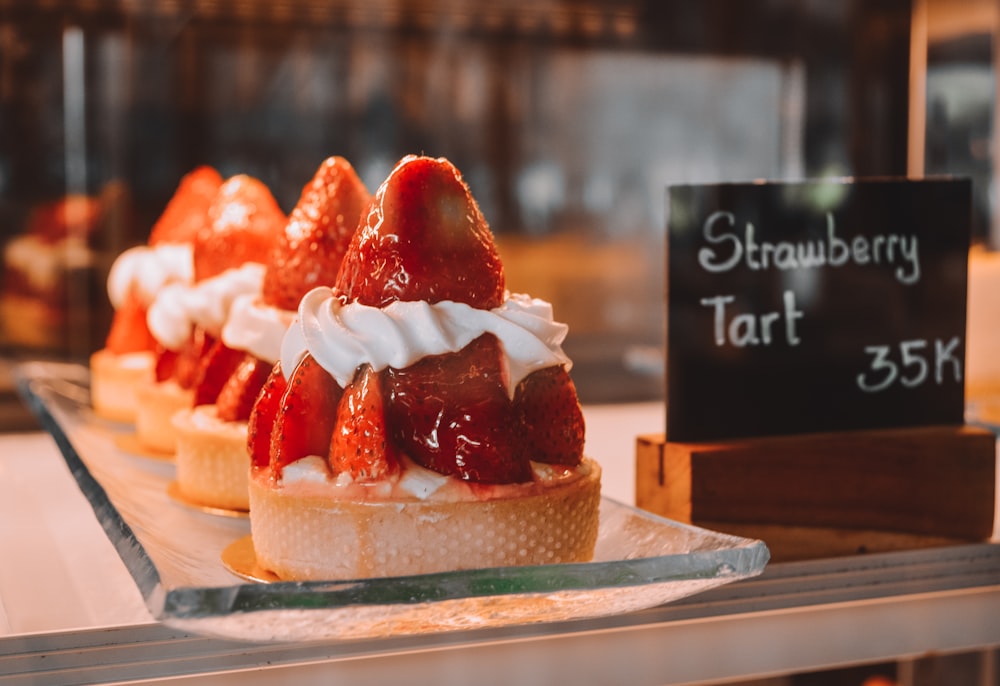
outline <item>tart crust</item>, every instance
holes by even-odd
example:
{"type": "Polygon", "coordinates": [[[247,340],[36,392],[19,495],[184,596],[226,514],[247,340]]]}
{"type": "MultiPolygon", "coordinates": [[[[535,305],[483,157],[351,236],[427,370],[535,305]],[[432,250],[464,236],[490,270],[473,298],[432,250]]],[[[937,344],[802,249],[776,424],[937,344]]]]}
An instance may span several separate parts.
{"type": "Polygon", "coordinates": [[[181,494],[189,500],[205,506],[223,509],[244,511],[249,508],[248,479],[250,461],[247,450],[247,422],[229,422],[219,419],[216,405],[203,405],[190,409],[180,410],[173,415],[172,423],[176,433],[176,481],[181,494]]]}
{"type": "Polygon", "coordinates": [[[95,352],[90,359],[91,383],[91,401],[95,413],[104,418],[120,422],[131,423],[135,421],[137,403],[136,388],[143,384],[151,384],[154,380],[155,355],[151,352],[138,352],[119,355],[104,348],[95,352]]]}
{"type": "Polygon", "coordinates": [[[503,497],[454,501],[414,498],[359,501],[285,487],[271,481],[268,469],[257,472],[250,477],[250,522],[255,555],[260,566],[287,580],[324,580],[408,575],[491,567],[587,561],[592,558],[598,532],[600,493],[600,466],[586,457],[579,478],[539,490],[528,484],[523,495],[510,496],[509,487],[502,487],[503,497]]]}
{"type": "Polygon", "coordinates": [[[194,401],[194,390],[184,389],[172,380],[141,385],[136,389],[137,409],[135,421],[137,438],[141,444],[155,451],[171,454],[176,451],[176,433],[171,421],[174,414],[180,410],[190,408],[194,401]]]}

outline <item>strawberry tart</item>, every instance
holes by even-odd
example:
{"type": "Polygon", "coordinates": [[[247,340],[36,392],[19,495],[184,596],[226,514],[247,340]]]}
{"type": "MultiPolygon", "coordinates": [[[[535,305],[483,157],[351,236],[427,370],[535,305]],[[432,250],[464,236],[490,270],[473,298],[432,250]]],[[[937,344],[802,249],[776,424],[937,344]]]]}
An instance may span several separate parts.
{"type": "Polygon", "coordinates": [[[488,226],[458,171],[446,160],[410,156],[401,160],[371,199],[345,256],[333,288],[317,288],[306,294],[282,343],[281,354],[253,408],[249,422],[251,543],[256,566],[280,579],[307,580],[406,575],[474,568],[590,560],[597,538],[601,467],[583,455],[584,422],[562,343],[568,327],[553,320],[549,303],[506,291],[503,267],[488,226]]]}
{"type": "Polygon", "coordinates": [[[206,508],[241,512],[249,508],[248,493],[247,422],[254,402],[279,355],[282,338],[292,321],[302,296],[316,286],[333,284],[342,259],[370,195],[350,164],[342,157],[332,157],[323,162],[301,196],[270,255],[264,273],[261,292],[236,297],[220,335],[223,346],[204,371],[205,379],[219,377],[213,384],[222,386],[216,401],[177,411],[172,420],[176,433],[177,494],[182,500],[206,508]]]}
{"type": "Polygon", "coordinates": [[[139,384],[152,382],[156,343],[146,323],[147,310],[156,294],[168,284],[176,282],[189,284],[193,279],[192,241],[195,234],[205,222],[209,205],[223,180],[214,169],[204,166],[195,169],[184,176],[151,232],[147,244],[130,248],[117,257],[109,273],[107,290],[114,312],[111,326],[104,346],[90,357],[92,405],[96,413],[109,419],[126,422],[134,422],[136,402],[135,389],[139,384]]]}
{"type": "Polygon", "coordinates": [[[214,196],[203,224],[194,235],[192,249],[193,280],[191,284],[172,283],[160,290],[148,308],[147,325],[157,344],[154,381],[137,386],[136,437],[140,446],[149,452],[172,455],[176,444],[175,431],[171,422],[172,415],[181,409],[214,402],[228,374],[218,372],[225,359],[234,367],[236,358],[219,337],[231,306],[239,295],[260,292],[267,256],[287,219],[265,185],[250,176],[238,175],[225,181],[214,196]],[[216,370],[212,375],[205,374],[208,368],[216,370]]]}

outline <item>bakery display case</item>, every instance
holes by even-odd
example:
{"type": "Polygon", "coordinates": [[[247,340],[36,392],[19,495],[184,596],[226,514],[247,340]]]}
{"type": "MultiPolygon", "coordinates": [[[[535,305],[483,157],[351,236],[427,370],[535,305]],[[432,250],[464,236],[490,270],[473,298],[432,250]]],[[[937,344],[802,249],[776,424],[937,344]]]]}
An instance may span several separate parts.
{"type": "Polygon", "coordinates": [[[17,311],[4,318],[4,346],[80,359],[98,346],[110,312],[101,284],[114,254],[143,240],[181,175],[199,164],[213,164],[224,176],[246,172],[264,181],[287,212],[320,160],[333,153],[349,158],[372,189],[400,156],[416,151],[450,158],[462,171],[499,241],[512,284],[552,301],[575,333],[569,344],[582,394],[594,402],[661,398],[663,192],[667,183],[836,175],[889,175],[906,173],[908,90],[909,2],[852,3],[834,12],[812,12],[793,3],[749,5],[672,3],[509,3],[487,8],[439,2],[218,2],[4,4],[1,203],[7,304],[17,311]],[[68,197],[91,209],[90,226],[58,209],[68,197]]]}
{"type": "Polygon", "coordinates": [[[781,0],[499,2],[307,0],[0,0],[0,528],[0,683],[260,682],[443,683],[815,684],[927,686],[938,683],[1000,684],[1000,553],[993,539],[896,538],[885,549],[869,549],[849,535],[826,547],[799,530],[773,546],[754,529],[695,529],[636,509],[637,438],[664,431],[666,190],[669,185],[862,177],[963,176],[972,186],[966,378],[970,419],[995,430],[1000,264],[994,179],[997,6],[983,0],[859,0],[828,5],[781,0]],[[448,158],[460,168],[495,237],[511,287],[547,300],[571,331],[564,344],[587,423],[586,453],[602,464],[604,506],[598,561],[581,569],[447,575],[430,583],[291,584],[265,590],[215,564],[220,544],[245,532],[246,522],[207,513],[176,513],[168,492],[169,464],[141,463],[117,453],[116,431],[90,411],[86,360],[104,344],[113,313],[106,284],[115,256],[144,242],[182,176],[199,165],[259,178],[288,213],[321,160],[342,154],[372,191],[409,152],[448,158]],[[184,546],[170,540],[179,529],[189,533],[184,546]]]}

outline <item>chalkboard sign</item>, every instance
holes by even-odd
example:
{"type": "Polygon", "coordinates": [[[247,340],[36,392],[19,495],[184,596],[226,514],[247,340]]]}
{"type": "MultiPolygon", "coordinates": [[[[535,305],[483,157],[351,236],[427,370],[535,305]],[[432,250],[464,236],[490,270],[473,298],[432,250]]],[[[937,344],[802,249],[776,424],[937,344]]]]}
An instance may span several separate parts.
{"type": "Polygon", "coordinates": [[[970,236],[971,184],[967,179],[877,180],[671,186],[668,191],[667,290],[667,441],[685,442],[816,432],[963,423],[967,260],[970,236]]]}

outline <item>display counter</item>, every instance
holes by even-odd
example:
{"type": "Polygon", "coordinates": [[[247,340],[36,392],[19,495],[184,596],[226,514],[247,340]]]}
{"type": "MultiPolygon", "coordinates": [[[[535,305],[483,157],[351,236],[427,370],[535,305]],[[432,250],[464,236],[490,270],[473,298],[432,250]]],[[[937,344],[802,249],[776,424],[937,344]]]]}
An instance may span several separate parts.
{"type": "MultiPolygon", "coordinates": [[[[95,683],[185,679],[189,683],[312,683],[316,682],[461,684],[538,683],[610,683],[651,684],[710,683],[1000,647],[1000,547],[991,542],[769,565],[763,574],[653,609],[618,616],[530,626],[351,641],[251,644],[191,635],[153,622],[136,586],[70,474],[54,441],[45,432],[0,435],[0,683],[95,683]]],[[[664,407],[658,403],[587,406],[588,452],[604,464],[604,495],[628,503],[634,502],[635,436],[662,429],[664,407]]]]}

